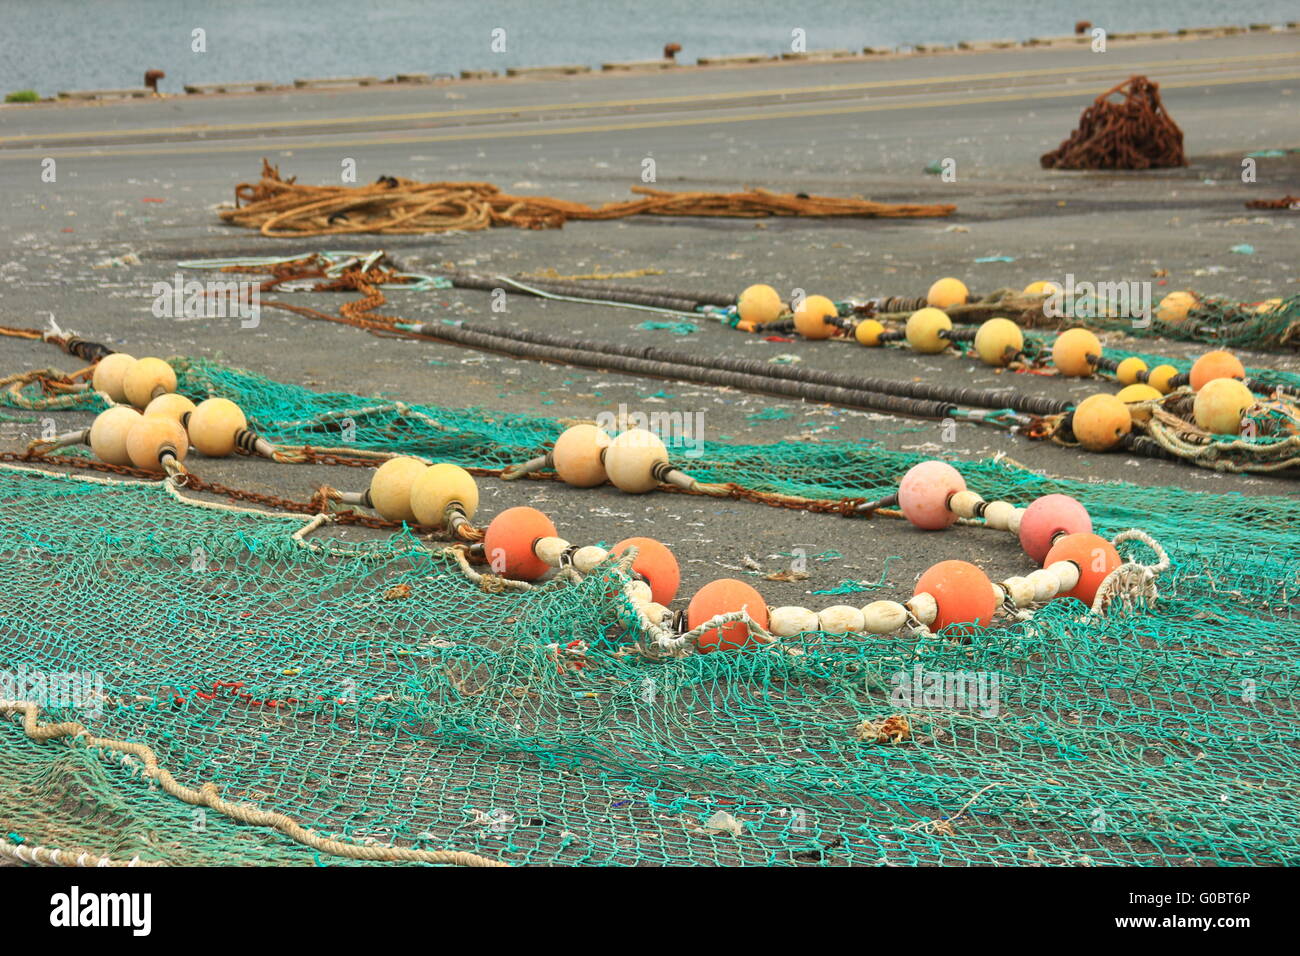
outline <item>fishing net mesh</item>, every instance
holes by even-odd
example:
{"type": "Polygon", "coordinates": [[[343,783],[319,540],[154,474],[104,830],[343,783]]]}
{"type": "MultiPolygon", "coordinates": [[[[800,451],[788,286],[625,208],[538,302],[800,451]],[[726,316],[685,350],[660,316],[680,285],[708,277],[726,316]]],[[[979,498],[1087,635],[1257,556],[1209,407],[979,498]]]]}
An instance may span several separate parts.
{"type": "MultiPolygon", "coordinates": [[[[453,559],[406,534],[349,544],[319,532],[294,538],[305,520],[185,502],[160,483],[105,481],[0,467],[0,668],[9,682],[48,679],[40,721],[76,720],[97,738],[147,745],[182,787],[212,784],[229,804],[283,813],[314,834],[352,846],[461,850],[516,864],[1298,864],[1296,696],[1300,654],[1300,502],[1293,497],[1217,494],[1052,480],[1003,461],[962,465],[973,491],[1023,504],[1047,492],[1071,493],[1087,503],[1100,534],[1141,526],[1170,549],[1159,602],[1092,615],[1071,599],[956,642],[943,636],[860,638],[813,633],[759,649],[654,662],[627,650],[637,626],[617,568],[521,591],[483,589],[453,559]],[[899,691],[899,675],[976,675],[997,693],[971,703],[899,691]],[[52,683],[68,673],[84,679],[79,701],[61,703],[52,683]],[[574,641],[586,642],[585,658],[563,653],[574,641]]],[[[334,865],[356,862],[231,813],[190,805],[160,786],[139,758],[77,736],[32,740],[13,713],[0,722],[0,841],[154,862],[334,865]]],[[[271,441],[342,445],[340,418],[354,420],[353,447],[409,452],[471,466],[496,467],[527,457],[563,428],[554,420],[315,393],[206,361],[177,362],[181,391],[195,399],[219,394],[237,401],[271,441]]],[[[882,496],[919,457],[858,441],[744,446],[711,442],[689,468],[697,477],[813,497],[882,496]]]]}

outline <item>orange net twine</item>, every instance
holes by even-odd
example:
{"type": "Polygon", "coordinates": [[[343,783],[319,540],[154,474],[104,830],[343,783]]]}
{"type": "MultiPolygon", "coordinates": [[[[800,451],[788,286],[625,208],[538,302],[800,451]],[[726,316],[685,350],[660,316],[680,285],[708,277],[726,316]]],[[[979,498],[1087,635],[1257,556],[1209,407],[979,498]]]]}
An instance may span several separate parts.
{"type": "Polygon", "coordinates": [[[1043,168],[1101,170],[1114,169],[1135,170],[1187,166],[1182,131],[1166,112],[1158,92],[1158,85],[1143,76],[1134,76],[1099,96],[1083,113],[1077,129],[1056,149],[1042,156],[1040,162],[1043,168]],[[1116,102],[1110,97],[1123,93],[1123,100],[1116,102]]]}
{"type": "Polygon", "coordinates": [[[949,216],[957,207],[950,204],[889,204],[860,199],[774,193],[759,189],[736,193],[670,192],[635,186],[632,191],[643,198],[594,207],[557,198],[507,195],[488,182],[423,182],[386,176],[367,186],[311,186],[297,183],[295,177],[282,178],[278,169],[263,159],[262,179],[256,183],[241,183],[236,188],[236,208],[221,211],[224,221],[276,237],[363,233],[417,234],[507,226],[532,229],[560,228],[570,220],[608,220],[640,215],[756,218],[774,216],[889,218],[949,216]]]}

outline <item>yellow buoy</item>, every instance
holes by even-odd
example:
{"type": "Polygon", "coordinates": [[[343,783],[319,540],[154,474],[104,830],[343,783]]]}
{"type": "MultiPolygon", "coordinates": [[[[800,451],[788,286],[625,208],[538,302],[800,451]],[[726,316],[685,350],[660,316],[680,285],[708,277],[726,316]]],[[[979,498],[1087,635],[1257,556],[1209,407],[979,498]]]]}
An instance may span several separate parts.
{"type": "Polygon", "coordinates": [[[1173,365],[1161,364],[1150,370],[1147,377],[1147,383],[1157,389],[1165,395],[1175,390],[1172,380],[1180,373],[1173,365]]]}
{"type": "MultiPolygon", "coordinates": [[[[1150,385],[1142,383],[1134,383],[1123,388],[1114,396],[1119,400],[1130,405],[1155,400],[1162,397],[1162,393],[1150,385]]],[[[1151,414],[1149,409],[1130,408],[1130,414],[1134,421],[1145,421],[1149,419],[1151,414]]]]}
{"type": "Polygon", "coordinates": [[[667,451],[662,441],[650,431],[640,428],[633,428],[618,435],[604,451],[604,466],[611,482],[623,491],[631,493],[644,493],[656,488],[660,481],[654,476],[655,466],[668,461],[667,451]]]}
{"type": "Polygon", "coordinates": [[[1023,332],[1016,323],[1006,318],[996,317],[988,320],[981,325],[975,335],[974,346],[979,358],[986,364],[994,366],[1005,366],[1022,351],[1024,342],[1023,332]]]}
{"type": "Polygon", "coordinates": [[[1091,331],[1081,328],[1074,328],[1061,333],[1054,342],[1052,349],[1053,363],[1062,375],[1082,377],[1091,376],[1094,371],[1094,363],[1088,359],[1102,357],[1102,347],[1100,341],[1091,331]]]}
{"type": "Polygon", "coordinates": [[[164,470],[163,460],[170,456],[181,462],[185,459],[189,448],[189,439],[185,430],[179,423],[168,418],[143,416],[131,427],[126,436],[126,451],[132,465],[140,469],[160,474],[164,470]]]}
{"type": "Polygon", "coordinates": [[[1197,392],[1193,407],[1193,414],[1197,425],[1209,432],[1216,434],[1233,435],[1241,433],[1243,413],[1257,402],[1255,396],[1242,382],[1228,377],[1211,381],[1197,392]]]}
{"type": "Polygon", "coordinates": [[[152,400],[144,410],[144,415],[167,417],[181,424],[184,414],[194,411],[195,407],[193,402],[184,396],[174,392],[160,395],[152,400]]]}
{"type": "Polygon", "coordinates": [[[1276,310],[1281,307],[1283,300],[1280,298],[1270,298],[1258,304],[1253,310],[1257,313],[1268,313],[1276,310]]]}
{"type": "Polygon", "coordinates": [[[198,405],[190,415],[187,426],[194,447],[203,454],[210,457],[226,457],[234,451],[236,434],[247,427],[246,417],[240,408],[232,401],[222,398],[209,398],[198,405]]]}
{"type": "Polygon", "coordinates": [[[1184,291],[1176,291],[1168,294],[1162,298],[1156,309],[1156,318],[1163,322],[1171,324],[1180,324],[1186,320],[1192,308],[1196,306],[1198,301],[1194,294],[1184,291]]]}
{"type": "Polygon", "coordinates": [[[914,312],[907,321],[905,329],[906,338],[910,346],[916,351],[927,354],[933,354],[943,351],[951,343],[939,333],[952,330],[952,323],[948,315],[938,308],[928,307],[914,312]]]}
{"type": "Polygon", "coordinates": [[[1091,451],[1106,451],[1116,446],[1131,430],[1132,422],[1128,406],[1114,395],[1098,394],[1089,397],[1079,404],[1074,411],[1072,428],[1075,436],[1084,448],[1091,451]]]}
{"type": "Polygon", "coordinates": [[[125,405],[118,405],[109,408],[98,415],[92,424],[89,436],[89,443],[96,457],[105,462],[116,465],[130,465],[131,461],[126,449],[126,440],[128,432],[143,416],[135,409],[125,405]]]}
{"type": "Polygon", "coordinates": [[[123,377],[123,389],[126,400],[139,409],[143,409],[158,395],[175,391],[177,380],[174,372],[168,363],[158,358],[147,357],[138,360],[127,369],[123,377]]]}
{"type": "Polygon", "coordinates": [[[472,518],[478,508],[479,494],[475,480],[465,469],[450,463],[439,463],[429,467],[415,479],[410,489],[410,504],[416,520],[421,525],[441,527],[445,524],[448,507],[454,503],[467,518],[472,518]]]}
{"type": "Polygon", "coordinates": [[[751,323],[762,324],[774,321],[783,313],[784,307],[779,294],[772,286],[764,284],[756,284],[748,287],[742,292],[738,300],[738,313],[741,319],[751,323]]]}
{"type": "Polygon", "coordinates": [[[867,347],[876,347],[881,345],[881,337],[886,330],[882,323],[873,319],[867,319],[858,323],[854,330],[854,336],[857,342],[867,347]]]}
{"type": "Polygon", "coordinates": [[[836,306],[829,298],[819,295],[812,295],[805,298],[802,305],[794,314],[794,323],[797,331],[807,339],[823,339],[831,337],[836,332],[836,326],[825,320],[836,317],[838,313],[836,306]]]}
{"type": "Polygon", "coordinates": [[[1029,296],[1045,296],[1054,294],[1061,291],[1060,286],[1053,282],[1044,280],[1040,280],[1031,283],[1023,289],[1022,295],[1029,296]]]}
{"type": "Polygon", "coordinates": [[[557,438],[551,456],[554,467],[561,480],[574,487],[591,487],[605,483],[607,477],[601,454],[610,443],[610,436],[602,429],[592,424],[578,424],[567,429],[557,438]]]}
{"type": "Polygon", "coordinates": [[[1189,384],[1194,391],[1198,391],[1209,382],[1217,379],[1226,378],[1245,379],[1245,369],[1239,359],[1228,351],[1216,350],[1207,353],[1198,358],[1190,369],[1189,384]]]}
{"type": "Polygon", "coordinates": [[[415,518],[411,505],[411,486],[430,467],[424,462],[411,456],[398,456],[387,461],[377,469],[370,482],[369,495],[371,506],[386,520],[414,522],[415,518]]]}
{"type": "Polygon", "coordinates": [[[123,377],[136,360],[133,356],[121,352],[108,355],[100,359],[96,365],[92,378],[92,386],[95,390],[105,392],[116,404],[127,401],[123,385],[123,377]]]}
{"type": "Polygon", "coordinates": [[[1119,382],[1124,385],[1132,385],[1139,382],[1139,374],[1148,370],[1148,366],[1144,360],[1136,357],[1129,357],[1120,361],[1116,369],[1116,376],[1119,382]]]}
{"type": "Polygon", "coordinates": [[[965,304],[969,296],[968,288],[961,280],[951,277],[945,277],[934,282],[928,290],[926,298],[928,305],[935,308],[944,309],[952,306],[965,304]]]}

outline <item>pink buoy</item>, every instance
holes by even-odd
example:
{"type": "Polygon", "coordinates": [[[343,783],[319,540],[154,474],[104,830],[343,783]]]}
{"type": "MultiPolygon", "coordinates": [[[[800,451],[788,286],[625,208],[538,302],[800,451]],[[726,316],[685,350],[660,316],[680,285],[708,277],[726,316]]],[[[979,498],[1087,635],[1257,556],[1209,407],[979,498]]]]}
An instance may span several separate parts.
{"type": "Polygon", "coordinates": [[[955,493],[966,490],[966,484],[959,471],[944,462],[932,460],[917,464],[908,471],[900,482],[898,496],[900,506],[906,518],[916,527],[927,530],[936,530],[946,528],[957,520],[957,515],[948,508],[948,499],[955,493]]]}
{"type": "Polygon", "coordinates": [[[1025,510],[1022,516],[1019,529],[1019,539],[1024,550],[1037,564],[1042,564],[1058,535],[1092,533],[1091,519],[1085,507],[1073,497],[1062,494],[1049,494],[1033,501],[1025,510]]]}

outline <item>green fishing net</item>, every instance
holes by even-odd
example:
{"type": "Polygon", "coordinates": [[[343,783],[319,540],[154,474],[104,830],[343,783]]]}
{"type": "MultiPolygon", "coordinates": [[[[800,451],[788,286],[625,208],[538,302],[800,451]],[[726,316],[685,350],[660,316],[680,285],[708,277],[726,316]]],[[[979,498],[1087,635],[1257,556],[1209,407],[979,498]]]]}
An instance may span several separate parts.
{"type": "MultiPolygon", "coordinates": [[[[936,864],[1155,865],[1300,864],[1296,695],[1300,668],[1300,500],[1159,489],[1049,479],[1002,461],[961,466],[973,491],[1023,504],[1052,491],[1085,501],[1101,535],[1140,526],[1170,550],[1158,600],[1093,615],[1071,598],[957,641],[943,635],[866,637],[808,634],[759,649],[655,661],[628,650],[637,628],[616,567],[520,591],[485,589],[448,556],[407,535],[345,544],[319,531],[295,540],[304,520],[184,502],[159,483],[111,482],[0,467],[0,675],[92,675],[76,702],[50,700],[41,721],[77,720],[98,737],[147,745],[182,786],[214,784],[227,802],[284,813],[314,834],[353,846],[462,850],[514,864],[936,864]],[[978,704],[918,693],[933,679],[979,683],[978,704]]],[[[350,863],[276,831],[177,800],[127,754],[68,738],[30,740],[12,714],[0,721],[0,842],[174,863],[350,863]]],[[[203,360],[177,362],[182,393],[231,397],[270,441],[408,452],[467,465],[497,467],[529,457],[563,429],[555,420],[310,391],[203,360]]],[[[688,465],[697,478],[826,499],[885,495],[920,457],[862,442],[717,444],[688,465]]],[[[1144,545],[1128,543],[1122,550],[1149,561],[1144,545]]]]}

